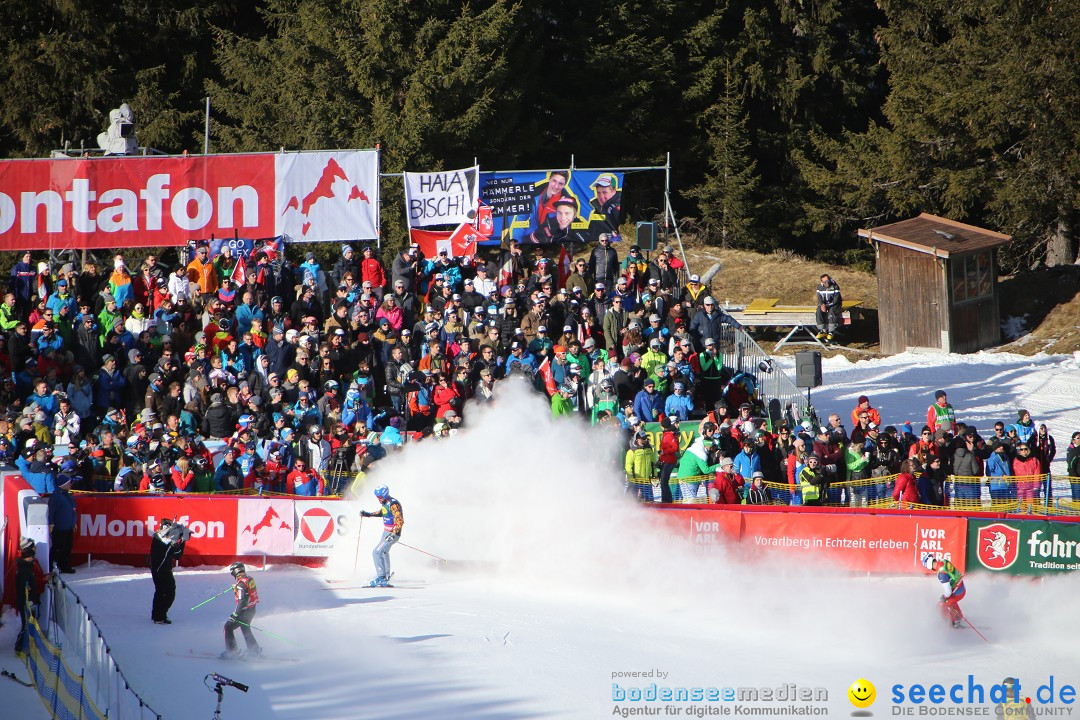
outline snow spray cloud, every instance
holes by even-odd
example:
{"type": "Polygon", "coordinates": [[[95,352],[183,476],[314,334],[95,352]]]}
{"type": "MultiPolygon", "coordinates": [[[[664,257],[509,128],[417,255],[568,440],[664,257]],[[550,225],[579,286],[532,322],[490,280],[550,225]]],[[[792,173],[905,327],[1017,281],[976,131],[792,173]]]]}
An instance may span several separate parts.
{"type": "MultiPolygon", "coordinates": [[[[686,536],[657,523],[657,514],[626,494],[621,464],[627,448],[623,432],[587,427],[583,419],[553,419],[544,399],[516,380],[499,383],[495,404],[471,404],[466,410],[469,425],[450,438],[413,444],[381,461],[358,497],[370,506],[372,487],[385,483],[403,504],[405,525],[402,542],[526,587],[572,587],[579,597],[588,592],[630,600],[655,600],[655,593],[676,604],[681,593],[691,606],[729,591],[733,599],[744,598],[747,588],[758,586],[763,566],[732,562],[733,546],[712,557],[695,553],[686,536]]],[[[408,548],[394,549],[393,564],[399,573],[429,565],[431,559],[408,548]]]]}
{"type": "MultiPolygon", "coordinates": [[[[364,508],[373,509],[372,488],[385,483],[402,503],[406,519],[402,542],[475,569],[481,577],[504,580],[529,591],[572,589],[577,598],[592,597],[727,618],[726,632],[743,632],[739,618],[751,616],[759,620],[745,624],[745,632],[759,632],[762,619],[774,629],[769,637],[799,637],[806,648],[825,645],[864,656],[907,655],[926,648],[925,638],[940,634],[935,585],[930,578],[854,578],[823,560],[791,559],[778,552],[743,557],[740,546],[721,546],[718,553],[704,555],[656,521],[656,515],[625,493],[621,462],[626,450],[624,434],[587,428],[583,420],[553,420],[544,399],[516,380],[499,383],[495,404],[467,406],[468,426],[450,438],[413,444],[381,461],[358,495],[364,508]],[[857,625],[860,632],[836,633],[837,626],[857,625]],[[874,622],[860,620],[866,608],[873,608],[874,622]],[[822,621],[806,622],[806,612],[822,621]]],[[[391,557],[398,578],[431,573],[432,559],[409,548],[397,547],[391,557]]],[[[360,566],[378,534],[365,523],[361,548],[360,566]]]]}
{"type": "MultiPolygon", "coordinates": [[[[507,577],[584,582],[602,568],[616,564],[625,572],[625,563],[641,550],[637,539],[648,522],[643,510],[625,496],[618,466],[625,449],[622,433],[588,430],[582,420],[554,420],[542,397],[517,380],[500,383],[495,403],[488,405],[472,403],[467,407],[468,426],[451,437],[414,444],[380,462],[359,497],[367,505],[372,487],[385,483],[403,504],[406,523],[402,541],[448,559],[507,577]]],[[[403,569],[410,560],[428,561],[422,554],[396,549],[393,562],[403,569]]]]}

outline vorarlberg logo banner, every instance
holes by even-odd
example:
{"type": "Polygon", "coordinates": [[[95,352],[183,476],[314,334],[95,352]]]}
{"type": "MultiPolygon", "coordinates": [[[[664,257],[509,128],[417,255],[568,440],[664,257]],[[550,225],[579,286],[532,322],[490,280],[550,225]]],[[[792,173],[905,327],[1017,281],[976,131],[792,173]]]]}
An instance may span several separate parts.
{"type": "Polygon", "coordinates": [[[968,520],[968,549],[967,568],[1012,574],[1042,575],[1069,572],[1080,569],[1080,523],[1067,523],[1054,521],[968,520]]]}

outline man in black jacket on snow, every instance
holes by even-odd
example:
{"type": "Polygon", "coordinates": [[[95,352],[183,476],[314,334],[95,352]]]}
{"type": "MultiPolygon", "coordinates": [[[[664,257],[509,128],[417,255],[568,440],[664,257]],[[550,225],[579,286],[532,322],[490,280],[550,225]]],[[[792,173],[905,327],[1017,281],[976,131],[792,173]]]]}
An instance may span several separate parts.
{"type": "Polygon", "coordinates": [[[155,624],[172,624],[167,614],[175,598],[175,580],[173,576],[173,565],[182,555],[189,532],[185,526],[166,518],[161,521],[159,528],[152,538],[150,554],[150,567],[155,589],[152,605],[151,618],[155,624]]]}

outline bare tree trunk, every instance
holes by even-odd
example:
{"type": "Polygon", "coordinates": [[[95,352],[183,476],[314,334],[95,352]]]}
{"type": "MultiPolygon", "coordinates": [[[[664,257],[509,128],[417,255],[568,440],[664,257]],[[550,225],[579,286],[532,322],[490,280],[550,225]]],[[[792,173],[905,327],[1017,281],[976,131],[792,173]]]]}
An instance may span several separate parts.
{"type": "Polygon", "coordinates": [[[1046,266],[1053,266],[1071,264],[1077,260],[1077,256],[1067,212],[1062,209],[1059,213],[1058,218],[1048,234],[1046,250],[1046,266]]]}

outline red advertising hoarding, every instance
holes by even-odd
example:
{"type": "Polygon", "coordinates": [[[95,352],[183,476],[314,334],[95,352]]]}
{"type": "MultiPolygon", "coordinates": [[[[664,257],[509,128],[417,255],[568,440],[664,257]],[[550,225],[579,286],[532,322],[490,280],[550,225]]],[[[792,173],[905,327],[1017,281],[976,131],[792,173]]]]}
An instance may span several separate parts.
{"type": "Polygon", "coordinates": [[[241,154],[234,155],[107,157],[103,158],[0,161],[0,250],[32,250],[50,248],[95,249],[184,245],[190,239],[235,235],[252,238],[286,235],[296,241],[338,241],[373,239],[377,236],[378,151],[349,151],[328,152],[241,154]]]}

